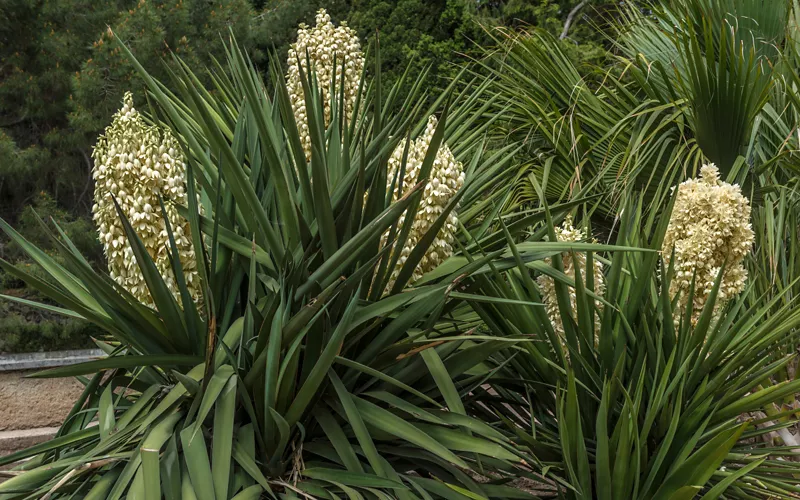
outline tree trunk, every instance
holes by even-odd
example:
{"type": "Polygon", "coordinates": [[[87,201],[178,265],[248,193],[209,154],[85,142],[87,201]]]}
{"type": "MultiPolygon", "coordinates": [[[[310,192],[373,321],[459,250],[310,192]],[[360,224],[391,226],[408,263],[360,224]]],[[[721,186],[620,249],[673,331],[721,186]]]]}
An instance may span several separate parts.
{"type": "Polygon", "coordinates": [[[588,0],[583,0],[573,8],[568,15],[566,20],[561,34],[558,38],[563,40],[567,37],[572,24],[574,21],[574,19],[582,8],[588,3],[588,0]]]}

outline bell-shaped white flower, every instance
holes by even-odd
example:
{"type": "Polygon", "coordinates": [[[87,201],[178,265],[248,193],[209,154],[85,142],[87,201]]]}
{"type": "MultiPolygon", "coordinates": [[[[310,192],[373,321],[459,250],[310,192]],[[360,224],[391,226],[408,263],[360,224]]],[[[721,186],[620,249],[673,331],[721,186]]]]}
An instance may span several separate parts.
{"type": "MultiPolygon", "coordinates": [[[[404,247],[400,251],[400,256],[387,287],[387,291],[392,288],[407,257],[444,211],[449,201],[464,184],[465,176],[463,164],[457,160],[447,145],[443,143],[437,151],[428,182],[423,191],[420,204],[404,247]]],[[[403,179],[398,179],[407,142],[401,140],[388,161],[387,180],[387,189],[391,189],[393,181],[395,185],[391,201],[396,201],[411,190],[417,182],[419,173],[437,125],[437,118],[430,116],[423,134],[409,143],[408,154],[403,179]]],[[[458,221],[455,209],[448,214],[447,219],[413,273],[411,281],[417,280],[424,274],[432,270],[452,255],[456,229],[458,221]]],[[[399,219],[398,232],[405,222],[405,213],[399,219]]],[[[388,238],[389,230],[383,236],[383,245],[388,238]]]]}
{"type": "Polygon", "coordinates": [[[316,13],[316,26],[312,27],[303,24],[299,26],[296,42],[290,46],[288,56],[287,87],[306,159],[310,161],[312,144],[309,130],[305,96],[301,77],[300,68],[307,78],[312,69],[315,74],[321,91],[324,110],[325,126],[331,122],[331,102],[337,102],[340,98],[338,94],[343,86],[344,98],[344,115],[349,123],[352,118],[360,79],[364,65],[364,57],[357,34],[343,22],[336,28],[324,8],[316,13]],[[337,95],[331,96],[330,85],[335,75],[337,95]],[[307,67],[310,61],[311,68],[307,67]]]}
{"type": "Polygon", "coordinates": [[[687,180],[678,186],[674,206],[663,243],[663,255],[668,267],[674,255],[674,275],[670,285],[671,296],[680,293],[679,306],[675,313],[677,321],[688,307],[692,309],[691,318],[692,324],[696,324],[720,270],[724,264],[725,268],[714,310],[719,311],[727,301],[744,291],[747,273],[742,262],[754,243],[754,235],[750,222],[751,207],[748,201],[742,194],[739,186],[720,181],[718,169],[714,164],[702,166],[700,178],[687,180]],[[695,281],[694,302],[689,307],[688,297],[693,277],[695,281]]]}
{"type": "Polygon", "coordinates": [[[168,130],[162,130],[156,125],[149,126],[134,107],[132,93],[125,92],[123,106],[114,116],[111,124],[99,138],[93,152],[94,163],[93,176],[95,182],[93,215],[108,263],[111,276],[144,304],[152,306],[153,302],[131,248],[113,202],[115,197],[122,211],[143,242],[170,290],[180,303],[179,292],[169,259],[169,239],[159,202],[159,195],[163,198],[168,219],[175,238],[180,260],[190,293],[195,301],[200,300],[201,292],[195,252],[192,245],[188,222],[179,215],[176,207],[187,203],[184,157],[175,139],[168,130]]]}
{"type": "MultiPolygon", "coordinates": [[[[551,322],[556,333],[563,338],[565,331],[557,298],[554,278],[547,275],[542,275],[537,278],[537,282],[541,290],[543,300],[547,315],[551,322]]],[[[574,281],[576,277],[576,269],[579,270],[582,279],[586,280],[586,266],[587,259],[585,253],[562,252],[561,256],[564,273],[574,281]]],[[[571,217],[567,216],[561,226],[555,228],[556,240],[560,242],[579,242],[588,239],[588,234],[583,230],[573,227],[571,217]]],[[[593,259],[593,286],[595,295],[602,296],[605,290],[605,283],[603,271],[603,265],[598,259],[593,259]]],[[[570,315],[577,321],[576,293],[575,288],[569,287],[570,315]]],[[[603,302],[596,302],[595,327],[596,332],[600,327],[600,314],[603,308],[603,302]]],[[[546,258],[544,263],[551,265],[551,258],[546,258]]]]}

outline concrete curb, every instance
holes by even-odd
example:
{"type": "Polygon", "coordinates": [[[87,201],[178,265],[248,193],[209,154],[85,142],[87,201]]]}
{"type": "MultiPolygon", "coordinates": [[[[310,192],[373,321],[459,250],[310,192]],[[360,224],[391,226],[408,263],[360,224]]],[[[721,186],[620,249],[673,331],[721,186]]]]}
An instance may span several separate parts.
{"type": "Polygon", "coordinates": [[[80,363],[95,360],[106,356],[104,352],[98,349],[86,349],[84,350],[77,350],[46,352],[13,354],[8,354],[0,355],[0,372],[7,371],[34,370],[56,367],[80,363]]]}
{"type": "Polygon", "coordinates": [[[46,440],[50,439],[55,436],[59,428],[57,427],[43,427],[18,430],[4,431],[0,431],[0,450],[4,450],[13,447],[18,447],[21,449],[46,440]]]}
{"type": "MultiPolygon", "coordinates": [[[[57,427],[43,427],[37,428],[7,431],[0,432],[0,457],[8,455],[54,438],[59,428],[57,427]]],[[[18,463],[14,463],[1,468],[7,469],[15,466],[18,463]]],[[[0,482],[8,478],[0,475],[0,482]]]]}

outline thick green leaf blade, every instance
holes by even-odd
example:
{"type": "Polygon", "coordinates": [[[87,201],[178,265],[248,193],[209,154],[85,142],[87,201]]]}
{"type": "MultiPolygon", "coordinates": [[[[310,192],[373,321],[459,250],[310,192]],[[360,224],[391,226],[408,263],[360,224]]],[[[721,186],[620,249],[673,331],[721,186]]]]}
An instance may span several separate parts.
{"type": "Polygon", "coordinates": [[[235,413],[237,377],[231,376],[216,403],[213,428],[212,445],[212,474],[217,500],[227,500],[230,478],[235,413]]]}
{"type": "Polygon", "coordinates": [[[449,462],[461,467],[467,468],[467,464],[446,447],[414,425],[371,403],[359,398],[354,398],[355,405],[362,417],[368,424],[398,437],[413,444],[421,447],[449,462]]]}
{"type": "Polygon", "coordinates": [[[199,433],[195,435],[191,427],[186,427],[180,434],[183,451],[183,455],[191,485],[198,500],[215,500],[215,491],[209,459],[203,434],[199,433]]]}
{"type": "Polygon", "coordinates": [[[371,474],[326,468],[310,468],[303,471],[304,476],[314,479],[343,484],[350,486],[374,488],[397,489],[405,489],[403,484],[371,474]]]}
{"type": "Polygon", "coordinates": [[[51,378],[70,377],[95,373],[95,372],[116,369],[129,369],[151,366],[167,367],[172,366],[192,366],[203,361],[198,356],[178,355],[129,355],[127,356],[112,356],[107,358],[49,369],[26,376],[32,378],[51,378]]]}

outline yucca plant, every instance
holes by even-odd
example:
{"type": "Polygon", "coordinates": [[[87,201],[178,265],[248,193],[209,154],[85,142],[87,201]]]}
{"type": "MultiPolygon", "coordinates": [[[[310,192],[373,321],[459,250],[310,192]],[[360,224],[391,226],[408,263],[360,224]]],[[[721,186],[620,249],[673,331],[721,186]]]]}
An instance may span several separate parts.
{"type": "MultiPolygon", "coordinates": [[[[518,445],[528,448],[529,463],[536,463],[564,497],[578,499],[795,498],[800,490],[800,480],[796,475],[797,448],[761,439],[797,423],[796,411],[779,405],[800,390],[800,381],[793,379],[768,384],[792,363],[800,319],[796,299],[789,287],[757,301],[749,294],[771,277],[752,273],[746,291],[720,309],[715,307],[720,293],[722,270],[717,276],[698,321],[693,325],[690,312],[677,314],[679,297],[670,294],[670,283],[675,277],[675,265],[665,265],[660,254],[671,211],[668,205],[660,217],[653,212],[643,217],[642,198],[629,201],[620,217],[617,244],[641,248],[642,252],[619,252],[607,257],[587,243],[576,243],[572,257],[583,252],[588,263],[571,279],[565,275],[561,256],[554,256],[552,266],[519,260],[516,267],[494,276],[475,276],[469,292],[487,297],[482,302],[470,301],[492,334],[504,339],[523,336],[531,341],[497,352],[490,362],[497,374],[466,400],[467,408],[484,421],[504,426],[518,445]],[[522,303],[546,301],[534,276],[541,273],[552,278],[563,334],[558,336],[545,309],[522,303]],[[604,263],[605,290],[598,294],[592,274],[594,259],[604,263]],[[758,413],[777,403],[770,415],[758,413]],[[599,313],[597,325],[591,318],[599,313]]],[[[550,221],[542,227],[541,237],[555,238],[554,226],[550,221]]],[[[691,282],[689,302],[702,284],[691,282]]],[[[512,251],[531,243],[511,244],[512,251]]],[[[582,224],[592,234],[588,218],[582,224]]]]}
{"type": "MultiPolygon", "coordinates": [[[[227,60],[210,73],[215,88],[206,90],[188,67],[180,65],[168,86],[151,78],[122,45],[148,85],[150,120],[170,127],[187,160],[186,206],[176,207],[188,222],[202,297],[192,300],[176,244],[176,228],[166,222],[173,289],[169,288],[134,226],[114,199],[127,241],[154,305],[144,305],[108,274],[92,269],[59,227],[42,223],[66,263],[61,266],[2,221],[0,227],[42,267],[49,279],[42,281],[0,260],[1,266],[61,305],[29,304],[94,322],[110,335],[100,343],[108,358],[37,374],[42,377],[77,376],[86,387],[54,439],[0,460],[3,465],[26,459],[0,487],[0,498],[181,499],[330,498],[487,498],[527,496],[504,484],[516,474],[531,474],[520,453],[505,435],[466,414],[462,398],[488,376],[478,365],[490,354],[474,331],[477,318],[458,314],[466,309],[456,287],[466,274],[487,272],[489,258],[445,261],[436,277],[424,276],[408,287],[416,269],[460,200],[481,198],[507,166],[508,154],[481,158],[483,127],[475,124],[479,89],[449,92],[425,106],[421,77],[406,97],[399,94],[403,81],[382,96],[379,50],[361,76],[351,121],[343,117],[338,81],[318,82],[312,65],[300,68],[311,149],[308,163],[290,98],[277,64],[270,69],[272,93],[235,42],[230,43],[227,60]],[[409,234],[422,205],[421,197],[444,143],[466,170],[467,184],[440,210],[425,234],[409,234]],[[408,147],[436,113],[438,120],[411,185],[402,187],[408,147]],[[388,164],[396,149],[406,150],[392,176],[388,164]],[[323,91],[339,97],[323,110],[323,91]]],[[[462,226],[472,225],[467,213],[458,217],[462,226]]],[[[173,201],[161,199],[161,214],[173,201]]]]}

